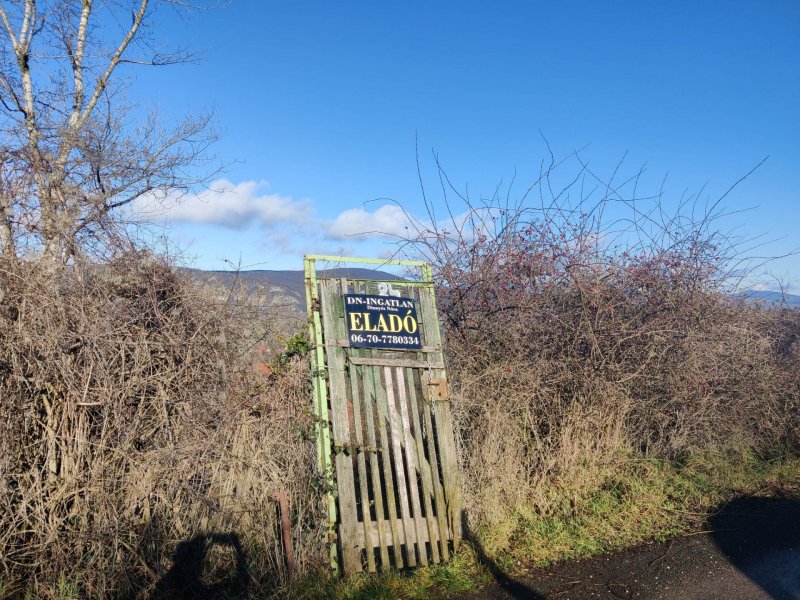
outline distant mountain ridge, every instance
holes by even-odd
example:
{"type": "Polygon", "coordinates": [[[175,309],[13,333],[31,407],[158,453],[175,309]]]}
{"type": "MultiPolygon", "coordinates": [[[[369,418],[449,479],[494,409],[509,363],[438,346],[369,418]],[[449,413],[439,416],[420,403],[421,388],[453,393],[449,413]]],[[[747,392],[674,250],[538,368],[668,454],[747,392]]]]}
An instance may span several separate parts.
{"type": "Polygon", "coordinates": [[[785,305],[793,308],[800,307],[800,295],[790,294],[778,291],[762,290],[748,290],[737,295],[749,302],[768,305],[785,305]]]}
{"type": "MultiPolygon", "coordinates": [[[[262,270],[238,271],[210,271],[195,269],[186,269],[192,276],[201,281],[216,282],[230,288],[234,283],[239,282],[249,289],[253,290],[260,287],[266,291],[272,296],[271,305],[292,306],[298,311],[305,313],[305,279],[304,272],[299,270],[262,270]]],[[[330,277],[344,277],[352,279],[373,279],[393,281],[402,280],[403,278],[393,274],[377,270],[362,268],[332,268],[318,271],[318,275],[330,277]]]]}
{"type": "MultiPolygon", "coordinates": [[[[260,287],[272,295],[271,305],[290,306],[299,312],[305,313],[305,289],[304,272],[299,270],[261,270],[237,271],[186,269],[198,280],[211,282],[215,281],[229,288],[236,282],[240,282],[248,289],[253,290],[260,287]]],[[[786,306],[800,309],[800,295],[767,290],[747,290],[734,295],[746,301],[767,306],[786,306]]],[[[318,275],[332,277],[345,277],[355,279],[401,280],[402,277],[382,271],[364,268],[334,268],[318,271],[318,275]]]]}

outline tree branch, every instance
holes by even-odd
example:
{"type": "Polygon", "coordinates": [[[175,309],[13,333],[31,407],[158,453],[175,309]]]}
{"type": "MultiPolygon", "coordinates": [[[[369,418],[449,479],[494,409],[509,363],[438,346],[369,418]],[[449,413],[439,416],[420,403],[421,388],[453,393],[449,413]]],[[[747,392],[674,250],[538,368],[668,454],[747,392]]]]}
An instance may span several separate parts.
{"type": "Polygon", "coordinates": [[[120,59],[134,37],[145,16],[148,4],[148,0],[142,0],[138,12],[134,17],[131,27],[111,58],[108,67],[101,77],[97,81],[93,95],[86,106],[78,121],[79,126],[85,121],[94,109],[100,97],[107,86],[110,78],[120,59]]]}

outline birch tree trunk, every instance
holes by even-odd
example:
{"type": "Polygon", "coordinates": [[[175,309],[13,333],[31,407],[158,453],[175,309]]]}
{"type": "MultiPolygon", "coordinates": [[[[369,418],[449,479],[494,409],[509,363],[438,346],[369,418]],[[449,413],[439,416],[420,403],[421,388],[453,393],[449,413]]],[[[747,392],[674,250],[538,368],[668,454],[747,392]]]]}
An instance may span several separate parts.
{"type": "Polygon", "coordinates": [[[208,115],[189,117],[169,130],[151,116],[142,123],[131,123],[120,91],[118,70],[125,64],[161,66],[184,62],[191,57],[185,52],[157,54],[137,42],[144,24],[152,19],[157,0],[133,0],[117,3],[97,3],[93,0],[66,2],[55,0],[0,1],[0,28],[5,61],[0,72],[0,235],[3,256],[40,254],[49,263],[64,264],[81,253],[91,253],[119,238],[112,233],[125,225],[116,218],[120,208],[144,196],[165,198],[207,179],[211,173],[193,174],[198,159],[215,138],[208,115]],[[125,26],[115,33],[109,29],[110,15],[125,26]]]}

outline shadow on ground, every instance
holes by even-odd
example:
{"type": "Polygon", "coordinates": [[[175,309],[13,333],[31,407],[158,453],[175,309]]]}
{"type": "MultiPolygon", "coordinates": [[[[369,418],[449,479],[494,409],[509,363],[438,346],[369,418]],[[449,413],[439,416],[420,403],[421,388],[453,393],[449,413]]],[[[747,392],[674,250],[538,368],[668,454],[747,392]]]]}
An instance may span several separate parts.
{"type": "Polygon", "coordinates": [[[158,583],[152,596],[153,600],[212,600],[244,597],[248,594],[249,580],[246,557],[237,534],[214,534],[199,535],[179,544],[173,558],[173,566],[158,583]]]}
{"type": "Polygon", "coordinates": [[[466,511],[462,511],[462,530],[464,540],[468,542],[475,551],[478,562],[490,572],[496,583],[505,591],[507,595],[515,599],[524,600],[546,600],[546,598],[536,592],[530,587],[519,581],[510,577],[495,561],[488,557],[482,545],[470,528],[468,523],[466,511]]]}
{"type": "Polygon", "coordinates": [[[800,598],[800,501],[796,499],[750,497],[740,497],[724,505],[708,522],[713,541],[722,554],[738,569],[773,598],[787,600],[800,598]]]}
{"type": "Polygon", "coordinates": [[[720,507],[706,522],[702,531],[663,542],[653,541],[617,552],[532,569],[513,580],[488,557],[465,524],[465,538],[471,542],[481,563],[491,572],[496,581],[476,592],[459,596],[463,600],[522,598],[560,600],[702,600],[710,599],[741,600],[800,600],[800,498],[740,497],[720,507]]]}

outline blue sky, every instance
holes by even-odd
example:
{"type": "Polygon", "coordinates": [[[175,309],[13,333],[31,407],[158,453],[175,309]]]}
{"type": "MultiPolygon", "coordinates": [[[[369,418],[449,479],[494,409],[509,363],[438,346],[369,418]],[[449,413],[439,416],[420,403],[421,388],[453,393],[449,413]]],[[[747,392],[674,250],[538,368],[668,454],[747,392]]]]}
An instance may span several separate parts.
{"type": "MultiPolygon", "coordinates": [[[[180,17],[164,11],[153,29],[153,36],[196,49],[203,59],[197,64],[128,73],[136,78],[130,92],[142,103],[158,107],[167,120],[212,106],[224,137],[212,150],[226,167],[212,193],[193,200],[155,221],[167,224],[169,236],[204,268],[225,268],[224,258],[250,268],[302,268],[302,253],[343,251],[375,255],[388,251],[385,240],[350,235],[377,226],[392,228],[400,220],[384,197],[399,202],[411,214],[423,216],[414,144],[418,139],[423,177],[434,199],[437,184],[431,150],[435,149],[453,182],[479,198],[517,173],[518,190],[535,177],[547,152],[542,133],[559,157],[579,147],[596,172],[607,176],[626,151],[625,169],[632,173],[646,163],[643,191],[655,192],[666,174],[665,202],[676,202],[683,191],[696,192],[707,184],[705,195],[713,199],[768,155],[769,160],[725,199],[729,209],[757,208],[729,219],[725,226],[740,226],[745,234],[775,241],[760,253],[780,254],[800,246],[800,2],[609,2],[253,2],[233,0],[228,6],[180,17]]],[[[772,264],[772,272],[800,281],[800,260],[791,257],[772,264]]]]}

